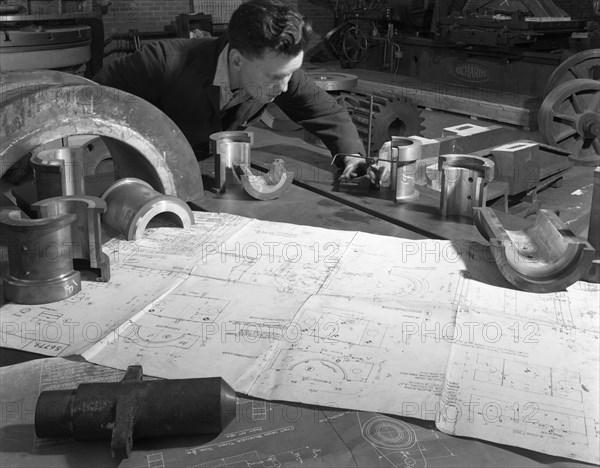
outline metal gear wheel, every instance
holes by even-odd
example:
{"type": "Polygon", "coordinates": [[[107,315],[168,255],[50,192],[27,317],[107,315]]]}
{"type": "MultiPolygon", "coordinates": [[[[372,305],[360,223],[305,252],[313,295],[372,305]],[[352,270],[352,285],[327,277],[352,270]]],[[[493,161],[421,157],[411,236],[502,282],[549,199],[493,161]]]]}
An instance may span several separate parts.
{"type": "MultiPolygon", "coordinates": [[[[374,93],[373,98],[373,108],[371,142],[370,152],[377,152],[385,142],[391,140],[391,136],[406,136],[421,135],[423,128],[423,119],[421,115],[421,111],[416,105],[405,99],[397,96],[380,93],[374,93]]],[[[370,96],[356,93],[341,93],[337,100],[347,108],[358,131],[366,146],[368,139],[370,104],[370,96]]]]}

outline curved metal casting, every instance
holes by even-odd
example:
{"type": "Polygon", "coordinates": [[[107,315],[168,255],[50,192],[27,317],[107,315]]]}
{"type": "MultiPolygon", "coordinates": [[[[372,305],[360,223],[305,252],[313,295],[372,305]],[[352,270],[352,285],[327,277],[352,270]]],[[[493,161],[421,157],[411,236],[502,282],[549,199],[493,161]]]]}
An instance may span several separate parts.
{"type": "Polygon", "coordinates": [[[391,142],[391,154],[392,168],[391,172],[390,185],[395,191],[395,202],[411,202],[419,197],[419,192],[415,187],[416,162],[421,158],[422,150],[422,143],[418,140],[409,138],[397,137],[392,137],[391,142]]]}
{"type": "Polygon", "coordinates": [[[0,96],[0,117],[3,123],[0,129],[0,156],[2,163],[1,175],[16,162],[35,149],[58,139],[76,135],[94,135],[103,137],[114,161],[117,178],[132,176],[144,179],[158,191],[187,200],[197,200],[203,197],[202,181],[195,155],[183,134],[169,118],[153,105],[137,97],[115,89],[94,84],[85,79],[66,77],[58,71],[36,83],[37,73],[27,80],[21,72],[0,74],[0,81],[3,91],[0,96]]]}
{"type": "Polygon", "coordinates": [[[251,172],[249,165],[245,164],[236,165],[235,169],[242,182],[244,190],[252,197],[258,200],[270,200],[278,198],[289,189],[293,180],[293,172],[285,170],[283,159],[275,159],[271,165],[270,169],[266,174],[256,175],[251,172]]]}
{"type": "Polygon", "coordinates": [[[106,212],[102,217],[102,221],[111,228],[123,234],[127,240],[136,240],[141,239],[148,224],[153,218],[161,214],[165,214],[181,227],[187,228],[194,224],[194,218],[191,209],[181,199],[156,192],[147,182],[134,178],[126,178],[118,181],[109,187],[102,197],[108,206],[106,212]]]}
{"type": "Polygon", "coordinates": [[[514,230],[504,226],[517,223],[523,223],[523,219],[484,207],[473,209],[475,222],[479,231],[490,243],[490,248],[500,272],[512,284],[523,291],[541,293],[561,291],[580,279],[589,269],[594,257],[594,249],[588,242],[575,236],[559,218],[551,210],[540,210],[534,222],[514,230]]]}

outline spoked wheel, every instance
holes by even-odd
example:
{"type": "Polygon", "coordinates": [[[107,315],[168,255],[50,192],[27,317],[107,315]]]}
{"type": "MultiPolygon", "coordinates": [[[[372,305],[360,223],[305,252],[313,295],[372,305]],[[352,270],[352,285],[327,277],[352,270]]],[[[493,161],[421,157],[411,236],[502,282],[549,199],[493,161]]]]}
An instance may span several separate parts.
{"type": "Polygon", "coordinates": [[[571,158],[575,164],[593,166],[600,164],[600,82],[589,79],[577,79],[563,83],[551,91],[544,100],[540,109],[538,120],[540,131],[549,144],[563,148],[571,153],[571,158]]]}
{"type": "Polygon", "coordinates": [[[349,63],[353,65],[356,64],[365,58],[368,50],[368,40],[367,36],[360,28],[353,26],[345,31],[342,41],[342,49],[344,57],[349,63]]]}
{"type": "Polygon", "coordinates": [[[560,64],[558,66],[548,79],[546,90],[546,95],[559,85],[571,80],[578,79],[587,79],[600,80],[600,49],[590,49],[579,53],[572,56],[560,64]]]}

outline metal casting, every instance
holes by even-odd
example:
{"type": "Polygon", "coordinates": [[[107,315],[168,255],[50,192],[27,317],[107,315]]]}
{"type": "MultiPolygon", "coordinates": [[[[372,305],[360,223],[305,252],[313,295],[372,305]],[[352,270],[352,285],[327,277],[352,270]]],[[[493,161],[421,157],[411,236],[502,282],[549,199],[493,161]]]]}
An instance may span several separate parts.
{"type": "Polygon", "coordinates": [[[37,196],[37,200],[41,200],[54,197],[74,195],[85,195],[85,190],[83,148],[79,147],[63,147],[59,148],[46,150],[41,151],[31,157],[30,162],[34,170],[37,196]]]}
{"type": "Polygon", "coordinates": [[[102,252],[101,225],[100,218],[101,214],[105,213],[107,208],[106,202],[100,198],[87,196],[67,196],[65,197],[55,197],[36,202],[32,205],[32,209],[37,212],[39,218],[50,218],[65,214],[73,214],[77,215],[77,221],[71,225],[71,234],[73,249],[73,263],[76,270],[86,270],[95,273],[97,281],[107,282],[110,278],[110,261],[108,255],[102,252]]]}
{"type": "Polygon", "coordinates": [[[202,199],[203,195],[202,179],[194,153],[182,132],[165,114],[148,102],[122,91],[98,85],[79,77],[54,71],[43,77],[45,72],[14,72],[0,74],[0,81],[3,91],[0,95],[0,117],[4,123],[0,128],[0,157],[2,162],[0,175],[22,158],[49,143],[62,138],[79,135],[90,135],[101,136],[110,152],[114,163],[117,178],[133,176],[145,180],[157,190],[168,195],[176,196],[186,201],[202,199]]]}
{"type": "Polygon", "coordinates": [[[391,163],[390,186],[395,190],[395,202],[408,202],[413,201],[419,197],[419,193],[415,187],[416,163],[421,157],[421,149],[422,145],[420,141],[416,139],[397,137],[392,137],[391,142],[391,163]]]}
{"type": "Polygon", "coordinates": [[[594,257],[594,248],[586,241],[574,235],[562,221],[551,210],[540,210],[534,222],[522,227],[523,220],[509,214],[498,212],[490,208],[474,208],[475,223],[479,231],[490,243],[491,252],[502,275],[514,286],[525,291],[537,293],[557,292],[563,290],[577,281],[588,271],[594,257]],[[515,228],[510,224],[520,226],[515,228]]]}
{"type": "Polygon", "coordinates": [[[389,141],[394,136],[406,136],[419,135],[423,131],[421,112],[418,107],[407,100],[390,94],[378,93],[373,94],[373,102],[371,106],[371,96],[362,95],[354,93],[342,93],[338,100],[349,112],[355,125],[369,152],[379,151],[384,143],[389,141]],[[369,128],[371,131],[369,139],[369,128]]]}
{"type": "Polygon", "coordinates": [[[72,226],[77,223],[77,216],[73,214],[63,214],[49,218],[37,219],[22,218],[19,209],[0,213],[0,223],[4,232],[3,236],[8,246],[8,271],[3,279],[4,295],[8,300],[21,304],[39,304],[55,302],[68,298],[81,290],[81,274],[73,269],[73,255],[72,226]]]}
{"type": "Polygon", "coordinates": [[[590,214],[590,218],[588,230],[588,242],[595,250],[595,255],[591,266],[583,278],[586,281],[596,283],[600,283],[600,166],[594,170],[594,182],[590,214]]]}
{"type": "Polygon", "coordinates": [[[144,381],[142,365],[129,366],[122,382],[108,383],[103,382],[79,384],[76,389],[66,390],[42,391],[38,398],[35,413],[35,431],[38,438],[72,437],[76,440],[111,440],[111,451],[114,458],[128,458],[133,447],[134,439],[212,434],[218,435],[235,419],[237,398],[234,390],[221,377],[168,380],[156,380],[144,381]]]}
{"type": "Polygon", "coordinates": [[[278,198],[290,188],[293,180],[293,172],[285,170],[284,160],[280,159],[275,159],[271,165],[269,170],[266,174],[256,175],[252,173],[248,164],[235,164],[235,171],[242,182],[243,189],[252,197],[258,200],[270,200],[278,198]]]}
{"type": "Polygon", "coordinates": [[[571,153],[570,159],[576,164],[594,166],[600,164],[600,81],[588,79],[578,79],[565,82],[559,85],[548,94],[543,102],[538,115],[538,120],[540,132],[548,143],[563,148],[571,153]]]}
{"type": "Polygon", "coordinates": [[[228,185],[241,185],[242,181],[234,170],[234,165],[239,165],[241,164],[250,165],[250,149],[253,142],[253,133],[241,131],[224,131],[215,133],[210,135],[210,146],[211,152],[214,156],[215,178],[215,189],[217,193],[224,193],[228,185]]]}
{"type": "Polygon", "coordinates": [[[587,79],[600,80],[600,49],[590,49],[578,53],[570,57],[560,64],[550,76],[548,80],[545,95],[549,94],[556,87],[568,81],[576,79],[587,79]]]}
{"type": "Polygon", "coordinates": [[[443,217],[450,216],[460,216],[472,218],[473,214],[473,208],[485,206],[487,199],[487,186],[494,178],[494,163],[488,159],[472,155],[449,154],[439,156],[438,163],[438,168],[442,175],[441,179],[440,210],[443,217]]]}
{"type": "Polygon", "coordinates": [[[158,215],[162,215],[182,228],[189,228],[194,222],[193,214],[190,208],[180,199],[157,192],[145,181],[133,177],[119,180],[109,187],[102,196],[107,206],[107,210],[102,216],[102,221],[109,227],[125,236],[127,240],[136,240],[141,239],[149,222],[158,215]]]}
{"type": "Polygon", "coordinates": [[[318,86],[328,91],[351,91],[358,85],[358,78],[356,75],[332,72],[325,72],[321,73],[312,72],[306,74],[313,79],[318,86]]]}

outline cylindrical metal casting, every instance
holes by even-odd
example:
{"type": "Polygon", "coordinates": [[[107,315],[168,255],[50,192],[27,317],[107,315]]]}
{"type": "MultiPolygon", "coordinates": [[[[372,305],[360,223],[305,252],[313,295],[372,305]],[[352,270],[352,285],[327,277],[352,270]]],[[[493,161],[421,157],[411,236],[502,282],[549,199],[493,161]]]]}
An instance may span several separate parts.
{"type": "Polygon", "coordinates": [[[392,186],[395,191],[395,202],[409,202],[419,198],[419,193],[415,186],[415,175],[417,171],[416,162],[421,158],[422,148],[422,143],[415,139],[400,137],[392,137],[391,144],[392,173],[391,178],[392,186]]]}
{"type": "Polygon", "coordinates": [[[32,156],[30,160],[34,170],[37,195],[37,200],[42,200],[54,197],[76,195],[85,195],[85,189],[83,151],[83,147],[64,147],[52,149],[43,150],[32,156]]]}
{"type": "Polygon", "coordinates": [[[96,280],[105,282],[110,279],[110,261],[108,255],[102,252],[101,225],[100,218],[101,214],[105,213],[107,208],[106,202],[100,198],[88,196],[69,196],[67,197],[55,197],[36,202],[32,205],[32,209],[37,212],[39,218],[48,218],[69,213],[77,215],[77,222],[72,225],[73,256],[74,266],[76,270],[88,270],[96,273],[96,280]]]}
{"type": "Polygon", "coordinates": [[[439,156],[439,169],[442,173],[440,201],[440,208],[442,216],[460,216],[473,219],[473,207],[484,207],[487,200],[487,184],[494,179],[494,162],[488,159],[472,155],[448,154],[439,156]]]}
{"type": "Polygon", "coordinates": [[[41,438],[73,436],[76,440],[112,440],[111,446],[114,457],[128,458],[134,439],[206,434],[220,434],[236,416],[236,392],[221,377],[187,379],[142,381],[141,366],[130,366],[123,382],[109,383],[91,383],[81,384],[74,390],[44,391],[38,398],[35,414],[35,434],[41,438]],[[140,369],[139,378],[132,378],[133,371],[140,369]]]}
{"type": "Polygon", "coordinates": [[[239,164],[250,165],[250,149],[253,142],[253,134],[249,132],[239,131],[224,131],[211,134],[210,141],[211,151],[215,158],[214,162],[215,170],[215,188],[217,192],[221,193],[225,191],[227,185],[241,185],[242,181],[234,170],[234,166],[239,164]]]}
{"type": "Polygon", "coordinates": [[[162,194],[156,191],[147,183],[139,179],[127,178],[116,182],[107,189],[102,196],[107,205],[106,213],[102,217],[103,222],[110,227],[125,236],[127,240],[136,240],[141,239],[149,221],[158,215],[163,214],[169,215],[176,224],[184,228],[190,227],[194,222],[193,214],[188,205],[178,198],[162,194]]]}
{"type": "Polygon", "coordinates": [[[77,221],[75,214],[66,214],[44,219],[23,219],[19,210],[0,213],[0,223],[5,233],[8,246],[9,269],[4,278],[4,294],[8,300],[22,304],[35,304],[50,303],[68,298],[81,290],[81,274],[73,269],[72,225],[77,221]]]}

